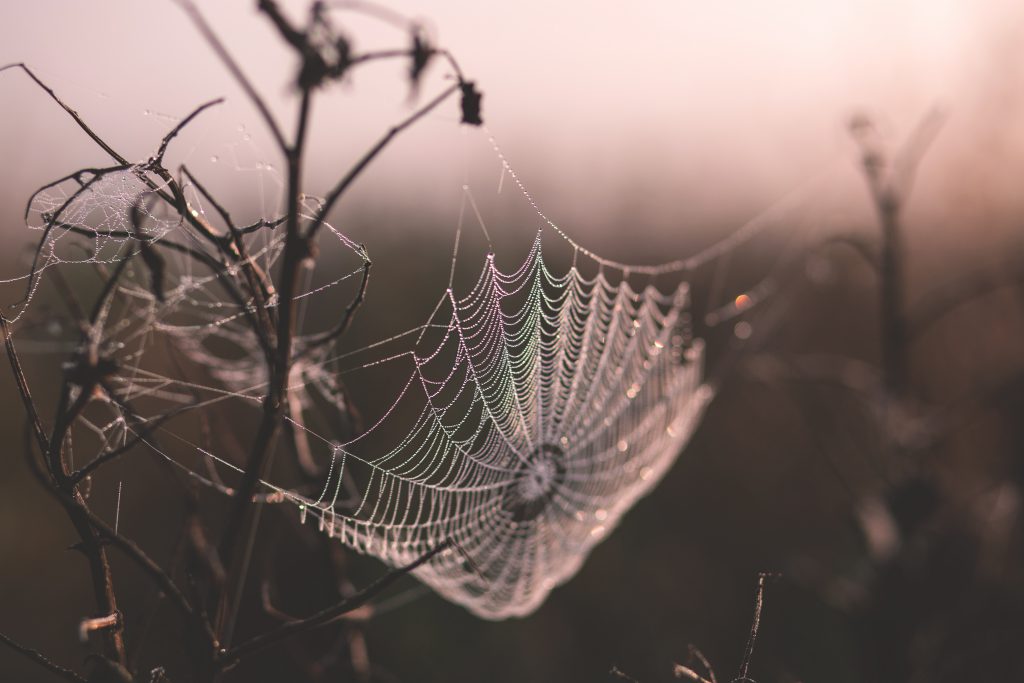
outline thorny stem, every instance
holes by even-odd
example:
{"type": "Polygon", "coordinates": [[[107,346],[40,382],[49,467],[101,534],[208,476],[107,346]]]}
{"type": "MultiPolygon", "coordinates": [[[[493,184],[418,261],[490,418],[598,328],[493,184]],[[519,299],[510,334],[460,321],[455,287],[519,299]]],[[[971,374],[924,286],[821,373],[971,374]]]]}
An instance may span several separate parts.
{"type": "MultiPolygon", "coordinates": [[[[68,479],[60,455],[65,427],[55,426],[52,437],[48,439],[28,387],[6,318],[0,315],[0,326],[4,335],[7,354],[12,368],[23,404],[30,419],[45,461],[49,464],[49,474],[54,486],[53,492],[68,515],[81,540],[80,548],[89,562],[94,594],[98,609],[105,614],[117,612],[117,605],[109,563],[104,549],[97,534],[88,521],[90,513],[80,492],[68,479]],[[50,444],[57,444],[57,454],[52,453],[50,444]]],[[[105,633],[104,641],[106,654],[110,659],[124,665],[127,659],[122,633],[119,628],[105,633]]],[[[70,421],[58,412],[58,420],[68,425],[70,421]]],[[[66,386],[61,399],[63,405],[67,400],[66,386]]]]}

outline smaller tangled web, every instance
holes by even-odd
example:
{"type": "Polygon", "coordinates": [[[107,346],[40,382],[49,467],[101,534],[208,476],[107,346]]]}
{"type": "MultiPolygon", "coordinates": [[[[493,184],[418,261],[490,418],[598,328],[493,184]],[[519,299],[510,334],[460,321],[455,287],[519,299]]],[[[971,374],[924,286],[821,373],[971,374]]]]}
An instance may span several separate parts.
{"type": "Polygon", "coordinates": [[[0,282],[28,280],[25,305],[34,297],[41,273],[49,268],[72,263],[110,263],[126,258],[139,250],[139,239],[159,240],[181,224],[180,218],[160,207],[154,210],[143,200],[150,192],[161,187],[163,182],[140,165],[121,170],[101,169],[85,169],[47,185],[33,194],[26,211],[27,226],[42,233],[29,275],[0,282]]]}
{"type": "Polygon", "coordinates": [[[357,440],[333,446],[334,465],[319,499],[297,498],[303,519],[312,512],[324,531],[349,546],[395,565],[408,563],[451,538],[462,552],[447,550],[418,570],[418,576],[442,595],[485,618],[500,619],[534,612],[553,588],[573,576],[592,548],[616,526],[623,514],[661,479],[693,432],[711,393],[702,382],[702,344],[687,340],[687,285],[665,296],[652,286],[635,292],[626,280],[613,284],[602,271],[588,279],[575,266],[560,276],[545,267],[539,234],[526,261],[512,273],[501,272],[489,255],[473,289],[460,299],[449,289],[431,321],[439,339],[421,339],[411,355],[414,370],[396,402],[382,419],[357,440]],[[334,506],[347,467],[362,468],[362,491],[355,509],[343,515],[334,506]],[[379,434],[402,435],[384,450],[362,448],[379,434]]]}
{"type": "MultiPolygon", "coordinates": [[[[397,395],[381,416],[356,435],[338,420],[374,378],[341,387],[339,357],[332,346],[315,343],[320,335],[300,330],[289,385],[289,421],[306,438],[318,477],[310,489],[264,482],[268,501],[296,504],[302,522],[312,517],[323,532],[392,566],[406,565],[448,542],[455,544],[415,570],[418,577],[443,596],[490,620],[525,615],[536,609],[554,587],[573,577],[591,550],[663,476],[693,433],[712,392],[703,382],[703,343],[691,335],[686,282],[666,294],[650,284],[640,290],[588,252],[577,251],[579,261],[597,272],[589,277],[575,264],[561,275],[546,266],[540,232],[519,268],[505,273],[489,254],[474,285],[462,296],[448,288],[425,325],[413,330],[411,349],[355,368],[366,375],[405,368],[397,395]]],[[[227,456],[192,442],[178,415],[201,414],[233,400],[243,410],[258,410],[267,386],[266,364],[247,317],[253,312],[246,302],[226,299],[218,275],[196,264],[196,255],[205,248],[178,216],[155,215],[144,198],[159,186],[145,171],[134,168],[106,174],[81,173],[43,189],[30,206],[44,232],[33,273],[67,262],[117,263],[141,252],[141,235],[181,259],[162,272],[162,292],[154,292],[141,263],[131,262],[98,331],[101,352],[115,358],[109,422],[88,425],[104,452],[134,439],[223,492],[217,469],[238,469],[227,456]],[[185,453],[170,454],[167,444],[184,444],[185,453]],[[94,242],[84,252],[82,234],[94,242]],[[197,455],[207,469],[193,466],[197,455]]],[[[284,249],[279,221],[260,221],[244,229],[248,252],[264,273],[272,273],[284,249]]],[[[296,295],[308,301],[360,274],[358,268],[296,295]]],[[[364,262],[365,252],[329,225],[326,233],[364,262]]]]}

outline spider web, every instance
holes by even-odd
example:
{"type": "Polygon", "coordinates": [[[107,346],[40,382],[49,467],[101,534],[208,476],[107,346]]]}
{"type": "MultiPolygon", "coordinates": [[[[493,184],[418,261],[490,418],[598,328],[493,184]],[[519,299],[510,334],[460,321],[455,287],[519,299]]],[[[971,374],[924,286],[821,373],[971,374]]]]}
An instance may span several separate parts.
{"type": "Polygon", "coordinates": [[[711,392],[701,386],[701,344],[686,344],[682,329],[687,297],[686,285],[666,296],[651,287],[635,292],[626,281],[614,285],[602,273],[586,279],[575,266],[560,276],[546,268],[539,236],[526,260],[515,272],[503,273],[489,256],[474,287],[461,298],[448,290],[431,322],[441,337],[433,344],[422,339],[408,357],[415,368],[391,410],[360,437],[332,447],[335,466],[318,498],[296,498],[305,515],[314,514],[325,531],[350,546],[394,565],[408,563],[448,539],[454,539],[473,562],[450,550],[418,572],[420,577],[442,595],[484,617],[496,619],[533,612],[552,588],[575,573],[591,548],[615,526],[624,512],[662,476],[691,434],[711,392]],[[355,511],[341,516],[335,509],[345,467],[363,468],[365,483],[355,511]],[[379,432],[402,435],[391,448],[366,452],[359,446],[379,432]]]}
{"type": "MultiPolygon", "coordinates": [[[[295,505],[299,518],[354,549],[395,566],[406,564],[447,542],[457,543],[416,570],[416,575],[438,593],[484,618],[500,619],[534,612],[554,587],[573,577],[593,547],[611,532],[634,503],[658,483],[692,435],[713,392],[703,381],[704,343],[692,333],[688,282],[663,291],[653,285],[654,275],[684,272],[724,253],[774,218],[781,206],[697,257],[654,267],[629,267],[604,259],[575,243],[539,210],[495,145],[500,161],[543,222],[519,267],[501,270],[490,252],[467,292],[448,286],[424,324],[362,349],[346,351],[314,342],[323,333],[301,324],[290,382],[288,422],[295,434],[302,477],[273,472],[263,484],[262,501],[295,505]],[[404,377],[385,411],[362,426],[355,424],[349,391],[376,383],[378,374],[404,377]],[[561,271],[544,260],[546,235],[572,248],[573,264],[561,271]],[[360,382],[346,381],[356,371],[360,382]]],[[[134,444],[150,449],[200,483],[230,495],[230,479],[242,471],[223,438],[205,438],[211,423],[238,425],[237,418],[259,408],[267,386],[266,362],[249,320],[250,304],[226,298],[216,274],[202,271],[180,249],[159,297],[138,258],[127,266],[126,276],[88,336],[117,364],[110,383],[116,389],[80,418],[74,449],[98,459],[134,444]]],[[[154,187],[134,168],[107,175],[76,174],[39,192],[30,205],[30,224],[44,231],[34,272],[70,262],[96,265],[119,262],[138,251],[138,241],[122,236],[131,225],[157,239],[198,251],[208,249],[179,217],[150,212],[131,217],[154,187]],[[77,258],[68,255],[72,235],[86,228],[94,233],[90,249],[77,258]]],[[[336,291],[350,294],[368,254],[329,224],[326,230],[354,266],[309,275],[296,299],[318,300],[336,291]]],[[[253,260],[269,274],[283,253],[283,237],[272,220],[260,220],[245,236],[253,260]]],[[[207,216],[199,196],[188,188],[193,213],[207,216]]],[[[316,212],[316,199],[307,199],[306,213],[316,212]]]]}

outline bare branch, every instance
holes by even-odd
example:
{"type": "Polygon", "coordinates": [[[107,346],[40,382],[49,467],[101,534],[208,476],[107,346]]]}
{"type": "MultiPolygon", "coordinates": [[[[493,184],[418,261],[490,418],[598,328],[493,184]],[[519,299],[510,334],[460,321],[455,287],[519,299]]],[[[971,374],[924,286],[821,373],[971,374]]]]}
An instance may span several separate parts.
{"type": "Polygon", "coordinates": [[[277,123],[263,99],[220,40],[195,5],[191,0],[177,0],[198,30],[228,70],[256,108],[264,120],[282,153],[288,155],[288,145],[277,123]]]}
{"type": "Polygon", "coordinates": [[[424,106],[407,118],[390,129],[349,171],[335,186],[328,194],[316,215],[309,225],[307,232],[307,239],[312,239],[325,221],[327,216],[335,204],[353,182],[379,153],[389,144],[392,139],[412,125],[439,105],[455,92],[460,90],[460,84],[454,84],[445,90],[424,106]]]}
{"type": "Polygon", "coordinates": [[[16,642],[4,634],[0,632],[0,642],[6,645],[16,652],[24,656],[55,674],[69,681],[76,683],[86,683],[86,679],[69,669],[55,663],[38,651],[20,644],[16,642]]]}
{"type": "Polygon", "coordinates": [[[761,572],[758,576],[758,580],[754,614],[748,639],[740,666],[738,676],[734,681],[747,681],[750,665],[760,626],[763,607],[765,587],[768,579],[777,575],[767,572],[761,572]]]}
{"type": "Polygon", "coordinates": [[[344,599],[338,603],[304,619],[286,623],[269,632],[245,642],[229,650],[223,660],[226,665],[230,665],[242,658],[280,641],[327,624],[344,615],[360,607],[385,590],[397,580],[415,570],[443,551],[452,547],[451,541],[445,541],[409,564],[394,569],[376,580],[364,589],[344,599]]]}
{"type": "Polygon", "coordinates": [[[49,86],[42,81],[23,63],[16,63],[0,67],[0,72],[10,69],[19,68],[23,71],[59,105],[91,139],[116,161],[123,166],[129,166],[130,162],[114,150],[85,123],[77,112],[62,101],[49,86]]]}
{"type": "Polygon", "coordinates": [[[146,165],[155,169],[162,165],[164,155],[169,144],[181,131],[185,127],[196,117],[205,110],[213,106],[218,105],[224,102],[224,98],[217,98],[199,106],[182,120],[168,133],[163,138],[157,152],[146,165]]]}
{"type": "Polygon", "coordinates": [[[372,263],[367,257],[363,265],[363,272],[359,288],[355,296],[346,308],[344,314],[335,327],[316,336],[308,341],[304,354],[334,341],[344,335],[350,325],[356,311],[365,299],[372,263]]]}

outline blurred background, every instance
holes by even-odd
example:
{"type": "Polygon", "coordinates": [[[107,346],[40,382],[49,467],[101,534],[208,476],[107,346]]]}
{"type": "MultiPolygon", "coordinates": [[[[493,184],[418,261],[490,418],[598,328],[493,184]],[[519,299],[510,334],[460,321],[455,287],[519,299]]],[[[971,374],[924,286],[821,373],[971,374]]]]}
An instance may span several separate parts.
{"type": "MultiPolygon", "coordinates": [[[[864,2],[485,3],[443,0],[387,4],[423,22],[434,42],[450,49],[484,94],[485,131],[460,126],[457,105],[447,103],[397,139],[356,184],[331,220],[375,260],[369,296],[350,335],[354,349],[423,322],[446,283],[458,212],[469,187],[504,266],[522,259],[541,221],[502,167],[489,136],[493,136],[544,214],[597,254],[623,262],[650,263],[688,256],[715,243],[796,190],[799,198],[754,241],[739,245],[694,277],[695,310],[713,312],[745,291],[764,291],[756,306],[723,324],[697,318],[711,348],[708,375],[719,391],[700,429],[664,481],[632,510],[575,577],[528,618],[486,623],[428,593],[367,622],[267,652],[234,680],[604,681],[613,665],[640,681],[666,681],[694,643],[714,662],[720,680],[731,679],[745,644],[758,571],[775,569],[751,676],[760,681],[926,681],[1024,679],[1018,646],[1024,636],[1024,298],[1024,7],[1012,0],[864,2]],[[896,406],[880,390],[879,272],[852,244],[878,249],[880,229],[848,122],[869,116],[880,148],[895,153],[933,111],[943,120],[922,158],[901,216],[909,317],[922,323],[910,342],[911,391],[896,406]]],[[[273,143],[239,89],[174,2],[81,4],[48,0],[0,7],[0,63],[25,62],[128,159],[146,159],[173,125],[204,100],[228,98],[187,129],[171,150],[172,164],[186,163],[243,221],[280,210],[282,185],[273,143]]],[[[4,453],[0,484],[0,631],[77,668],[85,653],[74,637],[79,619],[92,610],[84,563],[67,549],[75,537],[64,516],[31,479],[18,446],[4,453]]],[[[0,279],[28,270],[33,235],[23,228],[24,203],[36,188],[76,169],[107,163],[101,152],[23,72],[1,72],[0,279]]],[[[369,65],[316,101],[307,191],[322,194],[385,129],[412,111],[405,63],[369,65]]],[[[220,37],[284,122],[292,120],[294,59],[250,1],[199,4],[220,37]]],[[[124,484],[121,526],[158,558],[168,557],[176,500],[143,460],[125,465],[91,494],[98,512],[111,513],[118,480],[124,484]]],[[[315,541],[271,513],[257,548],[284,604],[306,614],[332,598],[315,541]]],[[[53,405],[60,359],[45,343],[24,344],[24,361],[41,406],[53,405]]],[[[406,46],[403,33],[357,15],[341,23],[357,49],[406,46]]],[[[3,442],[20,445],[24,417],[9,374],[0,373],[3,442]]],[[[42,671],[0,648],[0,679],[49,680],[42,671]]],[[[130,567],[115,563],[123,603],[148,600],[147,588],[130,567]]],[[[151,637],[150,667],[175,659],[173,625],[151,637]]],[[[459,263],[471,273],[487,248],[472,221],[459,263]]],[[[429,69],[418,102],[447,85],[444,64],[429,69]]],[[[388,401],[375,387],[350,387],[355,402],[371,409],[388,401]]],[[[352,582],[362,586],[384,568],[352,559],[352,582]]],[[[270,622],[254,604],[246,619],[254,633],[270,622]]],[[[6,284],[4,305],[20,297],[18,285],[6,284]]],[[[301,18],[305,2],[283,2],[301,18]]]]}

